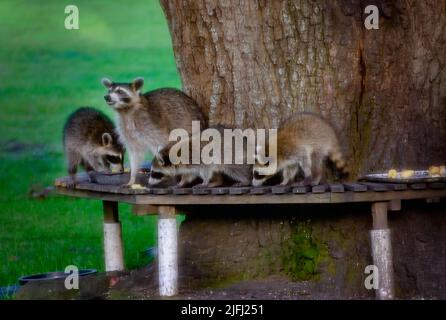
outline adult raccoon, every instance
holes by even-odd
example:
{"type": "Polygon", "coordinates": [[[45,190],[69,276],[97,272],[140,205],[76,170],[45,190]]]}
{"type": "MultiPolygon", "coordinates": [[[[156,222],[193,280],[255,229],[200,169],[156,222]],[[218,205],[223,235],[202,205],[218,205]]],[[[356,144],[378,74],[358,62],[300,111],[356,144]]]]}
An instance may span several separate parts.
{"type": "Polygon", "coordinates": [[[206,123],[205,118],[201,110],[194,100],[181,91],[173,88],[165,88],[159,89],[142,94],[141,92],[144,82],[143,78],[138,78],[130,83],[115,83],[105,78],[101,81],[108,91],[104,98],[107,104],[113,108],[117,113],[117,125],[120,138],[128,150],[130,161],[131,176],[127,186],[134,184],[135,182],[137,171],[145,155],[149,150],[153,154],[155,154],[159,146],[167,145],[169,141],[169,135],[172,130],[181,128],[190,133],[192,129],[192,121],[199,121],[202,128],[206,127],[206,123]]]}

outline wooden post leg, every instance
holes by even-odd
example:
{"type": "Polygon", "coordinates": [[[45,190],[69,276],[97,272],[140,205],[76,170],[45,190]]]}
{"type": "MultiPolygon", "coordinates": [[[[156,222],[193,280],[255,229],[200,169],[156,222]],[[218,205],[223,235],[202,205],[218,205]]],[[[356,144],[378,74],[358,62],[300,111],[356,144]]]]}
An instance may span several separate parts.
{"type": "Polygon", "coordinates": [[[103,201],[104,223],[104,246],[105,268],[106,272],[115,271],[120,271],[124,270],[123,248],[122,237],[121,223],[119,221],[118,204],[117,202],[103,201]]]}
{"type": "Polygon", "coordinates": [[[178,294],[178,252],[177,233],[176,210],[174,206],[159,206],[158,209],[159,216],[158,223],[158,252],[159,274],[159,290],[160,296],[172,296],[178,294]]]}
{"type": "Polygon", "coordinates": [[[382,300],[394,299],[393,259],[392,255],[391,236],[391,231],[388,227],[387,215],[388,203],[386,202],[377,202],[372,204],[373,230],[370,231],[373,263],[378,269],[378,280],[379,278],[378,288],[376,291],[376,298],[382,300]]]}
{"type": "Polygon", "coordinates": [[[390,200],[388,203],[388,210],[391,211],[401,211],[401,200],[397,199],[393,200],[390,200]]]}

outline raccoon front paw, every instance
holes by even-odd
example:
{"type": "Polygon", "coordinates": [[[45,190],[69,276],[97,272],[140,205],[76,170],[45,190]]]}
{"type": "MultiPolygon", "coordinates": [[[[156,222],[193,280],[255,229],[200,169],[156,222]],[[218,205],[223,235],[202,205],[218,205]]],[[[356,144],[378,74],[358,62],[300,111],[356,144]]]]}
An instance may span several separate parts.
{"type": "Polygon", "coordinates": [[[301,187],[305,186],[305,181],[298,181],[300,182],[295,182],[291,184],[291,187],[301,187]]]}
{"type": "Polygon", "coordinates": [[[241,182],[236,182],[238,183],[234,183],[234,184],[230,186],[236,188],[240,187],[244,187],[249,186],[249,183],[241,182]]]}
{"type": "Polygon", "coordinates": [[[76,182],[74,181],[70,181],[66,183],[66,188],[69,189],[75,189],[76,185],[76,182]]]}
{"type": "Polygon", "coordinates": [[[199,183],[201,184],[194,185],[192,188],[196,189],[203,188],[207,188],[208,186],[208,184],[199,183]]]}

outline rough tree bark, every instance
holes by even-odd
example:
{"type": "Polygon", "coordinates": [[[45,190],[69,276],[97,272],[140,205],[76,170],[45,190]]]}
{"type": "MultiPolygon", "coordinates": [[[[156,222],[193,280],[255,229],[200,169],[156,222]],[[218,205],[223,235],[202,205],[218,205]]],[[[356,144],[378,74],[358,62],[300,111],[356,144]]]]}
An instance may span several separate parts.
{"type": "Polygon", "coordinates": [[[410,1],[343,0],[331,1],[254,0],[250,1],[226,0],[161,0],[171,32],[177,65],[185,92],[195,98],[209,116],[210,123],[223,123],[240,127],[276,127],[292,113],[305,110],[316,112],[331,120],[338,131],[354,175],[370,171],[394,167],[421,167],[434,163],[440,163],[446,159],[446,0],[410,1]],[[375,4],[380,10],[379,30],[368,30],[364,28],[365,6],[375,4]]]}
{"type": "MultiPolygon", "coordinates": [[[[182,80],[184,91],[194,98],[208,115],[211,124],[221,123],[241,127],[267,128],[277,126],[295,112],[311,110],[330,120],[337,130],[349,163],[352,178],[367,172],[396,168],[421,168],[446,161],[446,0],[413,1],[409,0],[241,0],[160,0],[169,24],[177,66],[182,80]],[[379,30],[367,30],[364,26],[366,5],[376,5],[380,11],[379,30]]],[[[318,208],[274,206],[270,208],[240,208],[244,215],[227,216],[233,209],[212,210],[212,215],[189,215],[181,227],[180,240],[181,268],[188,278],[208,279],[209,282],[286,272],[299,279],[313,278],[314,272],[322,277],[310,291],[317,293],[330,291],[337,297],[371,297],[371,293],[363,288],[363,270],[371,261],[367,229],[371,229],[369,207],[359,208],[350,206],[318,208]],[[258,215],[248,216],[255,211],[258,215]]],[[[446,277],[428,278],[438,274],[446,262],[442,245],[446,241],[444,219],[434,222],[435,218],[423,207],[415,210],[405,223],[390,222],[396,233],[394,240],[398,296],[442,297],[446,286],[446,277]],[[409,261],[399,252],[417,252],[409,261]],[[435,239],[423,240],[428,233],[435,234],[435,239]],[[425,248],[429,248],[428,256],[423,255],[425,248]],[[417,265],[424,261],[429,267],[417,265]]]]}

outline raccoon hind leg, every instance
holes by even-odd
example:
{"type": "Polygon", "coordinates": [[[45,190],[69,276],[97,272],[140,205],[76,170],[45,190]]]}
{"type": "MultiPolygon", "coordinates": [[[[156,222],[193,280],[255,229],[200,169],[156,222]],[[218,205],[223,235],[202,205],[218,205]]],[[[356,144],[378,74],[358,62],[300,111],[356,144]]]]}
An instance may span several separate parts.
{"type": "Polygon", "coordinates": [[[242,187],[251,185],[252,179],[250,175],[251,172],[252,174],[252,169],[250,170],[245,170],[239,168],[225,172],[227,176],[228,176],[235,181],[237,181],[231,186],[234,187],[242,187]]]}
{"type": "Polygon", "coordinates": [[[74,188],[76,184],[76,175],[78,166],[80,165],[82,160],[80,155],[76,152],[70,151],[66,151],[67,157],[67,164],[68,168],[69,180],[67,183],[67,188],[74,188]]]}
{"type": "Polygon", "coordinates": [[[184,187],[189,184],[191,184],[196,178],[196,176],[191,174],[183,174],[182,176],[181,174],[181,179],[175,187],[183,188],[184,187]]]}
{"type": "Polygon", "coordinates": [[[319,184],[322,176],[323,165],[324,155],[319,151],[314,151],[312,155],[312,164],[311,185],[314,186],[319,184]]]}
{"type": "Polygon", "coordinates": [[[297,175],[298,171],[298,165],[297,164],[293,165],[290,165],[282,169],[282,180],[280,184],[281,185],[286,185],[293,184],[297,175]]]}
{"type": "Polygon", "coordinates": [[[312,169],[311,171],[312,165],[311,152],[305,147],[301,147],[298,152],[297,157],[299,165],[303,172],[304,178],[302,181],[297,182],[292,185],[294,186],[302,186],[311,185],[312,181],[312,169]]]}

